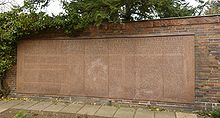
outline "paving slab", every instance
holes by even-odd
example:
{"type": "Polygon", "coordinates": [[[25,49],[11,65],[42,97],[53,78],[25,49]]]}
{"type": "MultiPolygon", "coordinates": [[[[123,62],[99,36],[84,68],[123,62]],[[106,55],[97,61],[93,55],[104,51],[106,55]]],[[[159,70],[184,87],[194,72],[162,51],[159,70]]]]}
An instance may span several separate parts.
{"type": "Polygon", "coordinates": [[[0,105],[5,104],[3,103],[7,103],[7,101],[0,101],[0,105]]]}
{"type": "Polygon", "coordinates": [[[161,112],[157,111],[159,112],[155,112],[155,118],[175,118],[175,113],[173,112],[161,112]]]}
{"type": "Polygon", "coordinates": [[[20,109],[27,109],[32,106],[38,103],[38,101],[25,101],[11,108],[20,109]]]}
{"type": "Polygon", "coordinates": [[[114,117],[119,118],[133,118],[135,113],[135,109],[133,108],[128,108],[122,107],[120,108],[119,108],[115,115],[114,116],[114,117]]]}
{"type": "Polygon", "coordinates": [[[69,105],[62,109],[60,112],[66,113],[70,113],[75,114],[85,105],[81,104],[77,104],[73,103],[69,105]]]}
{"type": "Polygon", "coordinates": [[[4,108],[0,107],[0,113],[5,111],[9,108],[4,108]]]}
{"type": "Polygon", "coordinates": [[[78,113],[77,111],[77,116],[94,116],[97,111],[98,111],[101,106],[97,105],[85,105],[78,113]]]}
{"type": "Polygon", "coordinates": [[[117,107],[111,106],[103,106],[96,112],[95,116],[97,117],[101,117],[104,118],[102,117],[107,118],[112,118],[118,109],[117,107]]]}
{"type": "Polygon", "coordinates": [[[137,109],[135,116],[135,118],[154,118],[154,111],[150,111],[142,108],[138,108],[140,109],[137,109]]]}
{"type": "Polygon", "coordinates": [[[176,117],[179,118],[197,118],[197,115],[196,114],[186,113],[176,112],[176,117]]]}
{"type": "Polygon", "coordinates": [[[14,101],[9,101],[1,105],[1,107],[9,107],[10,108],[23,102],[24,101],[18,100],[12,100],[14,101]]]}
{"type": "Polygon", "coordinates": [[[5,103],[0,106],[0,112],[2,112],[10,108],[11,108],[16,105],[22,102],[23,101],[17,100],[12,100],[14,101],[9,101],[5,103]]]}
{"type": "Polygon", "coordinates": [[[67,106],[67,104],[63,103],[54,103],[42,111],[58,112],[63,109],[63,108],[67,106]]]}
{"type": "Polygon", "coordinates": [[[53,103],[51,102],[40,102],[28,108],[27,110],[36,110],[41,111],[48,107],[53,103]]]}

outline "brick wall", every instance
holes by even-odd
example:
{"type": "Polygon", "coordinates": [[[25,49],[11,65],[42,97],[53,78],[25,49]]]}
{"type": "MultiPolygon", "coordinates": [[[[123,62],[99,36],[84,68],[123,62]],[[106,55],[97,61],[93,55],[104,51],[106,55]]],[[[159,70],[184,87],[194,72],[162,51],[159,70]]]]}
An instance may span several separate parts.
{"type": "Polygon", "coordinates": [[[14,97],[15,95],[16,97],[16,66],[13,66],[10,71],[8,71],[6,75],[6,79],[4,83],[5,83],[5,86],[9,87],[10,91],[10,96],[14,97]]]}
{"type": "MultiPolygon", "coordinates": [[[[180,34],[186,33],[187,34],[195,34],[195,57],[196,71],[195,76],[196,74],[195,82],[196,80],[195,95],[196,93],[195,99],[195,103],[201,103],[205,102],[214,103],[218,103],[220,100],[220,16],[207,16],[203,17],[191,17],[168,19],[151,20],[143,21],[133,22],[117,24],[104,24],[99,27],[91,27],[80,34],[80,37],[102,37],[121,36],[121,35],[125,36],[138,35],[149,35],[155,36],[159,35],[180,34]]],[[[7,79],[10,84],[11,88],[13,88],[12,93],[15,89],[15,72],[13,68],[12,71],[8,73],[8,77],[7,79]]],[[[57,35],[57,32],[56,35],[51,35],[46,34],[47,37],[62,37],[65,35],[57,35]]]]}

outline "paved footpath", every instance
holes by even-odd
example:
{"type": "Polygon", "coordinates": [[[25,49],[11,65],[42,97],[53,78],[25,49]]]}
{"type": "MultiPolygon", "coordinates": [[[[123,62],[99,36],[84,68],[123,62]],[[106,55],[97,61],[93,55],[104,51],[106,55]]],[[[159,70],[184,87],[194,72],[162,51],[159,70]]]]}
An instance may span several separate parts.
{"type": "Polygon", "coordinates": [[[196,118],[198,117],[194,114],[189,113],[173,112],[172,112],[150,111],[146,109],[140,108],[122,107],[99,105],[81,104],[75,103],[53,102],[47,101],[30,101],[14,100],[12,101],[0,101],[0,113],[7,110],[12,108],[15,109],[34,110],[41,111],[56,112],[65,113],[69,113],[73,114],[78,117],[84,117],[89,116],[101,118],[113,118],[111,117],[120,118],[196,118]]]}

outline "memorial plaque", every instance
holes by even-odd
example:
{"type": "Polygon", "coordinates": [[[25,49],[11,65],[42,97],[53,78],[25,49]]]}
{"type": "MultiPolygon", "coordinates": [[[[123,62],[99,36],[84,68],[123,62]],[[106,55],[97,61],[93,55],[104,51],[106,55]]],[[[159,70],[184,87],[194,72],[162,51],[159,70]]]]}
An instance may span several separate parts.
{"type": "Polygon", "coordinates": [[[66,57],[68,61],[67,62],[68,68],[69,66],[67,73],[67,78],[65,79],[64,80],[61,86],[61,90],[62,94],[69,95],[84,95],[85,87],[84,89],[85,80],[84,82],[84,77],[85,61],[84,63],[85,57],[85,42],[81,40],[63,40],[64,50],[63,55],[64,53],[65,59],[66,57]]]}
{"type": "Polygon", "coordinates": [[[151,100],[158,99],[162,97],[163,95],[163,85],[162,60],[163,62],[163,45],[162,41],[163,41],[161,37],[156,37],[158,38],[153,38],[137,39],[136,42],[136,51],[135,55],[136,59],[135,61],[136,65],[135,67],[136,73],[136,94],[135,98],[138,99],[142,99],[147,98],[151,100]]]}
{"type": "Polygon", "coordinates": [[[17,73],[17,92],[25,94],[41,94],[45,95],[86,96],[125,99],[147,100],[176,102],[193,102],[194,96],[194,83],[195,79],[194,74],[194,36],[167,36],[165,37],[150,37],[142,38],[138,37],[134,38],[118,38],[98,39],[66,40],[25,40],[20,42],[18,46],[17,73]]]}
{"type": "Polygon", "coordinates": [[[184,81],[185,78],[184,77],[185,73],[183,61],[183,57],[179,56],[167,56],[163,58],[163,70],[164,84],[164,91],[163,89],[164,94],[164,98],[168,99],[173,98],[171,99],[175,98],[177,99],[182,96],[185,88],[185,84],[186,84],[184,81]]]}
{"type": "Polygon", "coordinates": [[[181,95],[181,100],[178,101],[183,101],[187,102],[190,101],[194,101],[195,95],[195,57],[194,50],[195,52],[194,45],[194,38],[190,36],[186,36],[184,37],[180,37],[181,40],[185,40],[183,42],[184,48],[185,46],[184,50],[185,49],[183,53],[184,57],[184,68],[185,72],[184,79],[185,85],[184,83],[185,87],[183,88],[184,90],[184,94],[185,96],[181,95]]]}
{"type": "Polygon", "coordinates": [[[193,92],[189,92],[189,89],[194,92],[194,88],[191,83],[194,83],[194,76],[190,76],[191,80],[187,81],[188,77],[186,76],[190,75],[190,72],[194,72],[194,62],[192,61],[194,57],[193,38],[189,36],[183,37],[167,37],[138,39],[136,43],[136,47],[137,51],[135,56],[136,56],[136,95],[136,99],[143,99],[147,98],[151,100],[168,101],[193,101],[194,96],[193,92]],[[189,62],[186,62],[187,58],[190,59],[189,62]],[[188,73],[187,70],[192,70],[188,73]]]}
{"type": "Polygon", "coordinates": [[[128,56],[110,56],[109,59],[109,97],[112,98],[120,98],[133,99],[135,96],[135,81],[136,81],[135,77],[135,73],[134,69],[135,67],[134,63],[135,63],[134,57],[128,56]]]}
{"type": "Polygon", "coordinates": [[[136,53],[134,54],[142,56],[146,55],[148,56],[152,55],[153,56],[158,56],[156,55],[161,56],[162,54],[162,52],[164,48],[163,48],[164,46],[162,42],[163,41],[161,37],[155,37],[157,38],[151,37],[153,38],[143,38],[137,39],[135,40],[136,46],[136,53]]]}
{"type": "Polygon", "coordinates": [[[35,83],[27,83],[21,82],[23,83],[19,84],[19,87],[17,91],[20,92],[24,93],[23,94],[44,94],[42,93],[41,93],[40,88],[39,84],[40,85],[41,84],[35,83]]]}
{"type": "Polygon", "coordinates": [[[163,54],[164,54],[163,61],[163,69],[164,85],[164,89],[163,91],[164,95],[164,99],[172,99],[176,98],[176,100],[180,99],[184,94],[184,80],[185,71],[184,66],[184,55],[183,53],[186,47],[184,47],[183,42],[186,40],[182,40],[178,37],[174,37],[170,38],[164,38],[163,43],[164,43],[164,47],[163,54]],[[179,87],[176,87],[177,86],[179,87]]]}
{"type": "Polygon", "coordinates": [[[69,94],[74,95],[83,95],[84,91],[84,82],[85,84],[84,77],[84,67],[85,69],[84,64],[85,64],[84,59],[84,55],[79,54],[77,55],[70,55],[67,57],[69,61],[69,70],[67,71],[68,73],[67,72],[67,77],[63,83],[62,92],[62,93],[66,93],[68,96],[68,91],[69,93],[69,94]]]}
{"type": "Polygon", "coordinates": [[[162,56],[142,55],[144,56],[137,56],[136,59],[136,69],[135,67],[136,73],[136,99],[143,99],[148,98],[149,100],[153,100],[157,99],[157,100],[163,97],[163,91],[160,90],[163,90],[163,79],[162,66],[163,68],[162,61],[163,61],[162,56]]]}
{"type": "Polygon", "coordinates": [[[133,99],[135,95],[135,70],[134,72],[135,64],[135,56],[134,58],[135,50],[135,41],[130,39],[112,39],[110,40],[109,41],[109,97],[114,98],[120,98],[133,99]]]}
{"type": "Polygon", "coordinates": [[[85,91],[85,95],[90,96],[108,97],[108,40],[103,40],[99,39],[101,40],[89,40],[86,42],[85,53],[85,91]]]}

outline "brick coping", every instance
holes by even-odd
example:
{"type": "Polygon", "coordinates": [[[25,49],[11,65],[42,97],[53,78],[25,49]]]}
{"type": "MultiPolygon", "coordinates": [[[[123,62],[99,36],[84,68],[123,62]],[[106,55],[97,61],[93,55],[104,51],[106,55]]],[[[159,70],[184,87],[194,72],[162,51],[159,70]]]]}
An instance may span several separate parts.
{"type": "MultiPolygon", "coordinates": [[[[198,18],[211,17],[217,17],[215,16],[220,17],[220,14],[210,14],[212,15],[208,15],[196,16],[189,16],[175,17],[164,18],[156,19],[149,19],[137,21],[128,21],[131,22],[143,22],[150,21],[163,20],[174,20],[178,19],[176,20],[181,19],[185,19],[194,18],[198,18]]],[[[124,22],[127,23],[129,22],[124,22]]]]}

